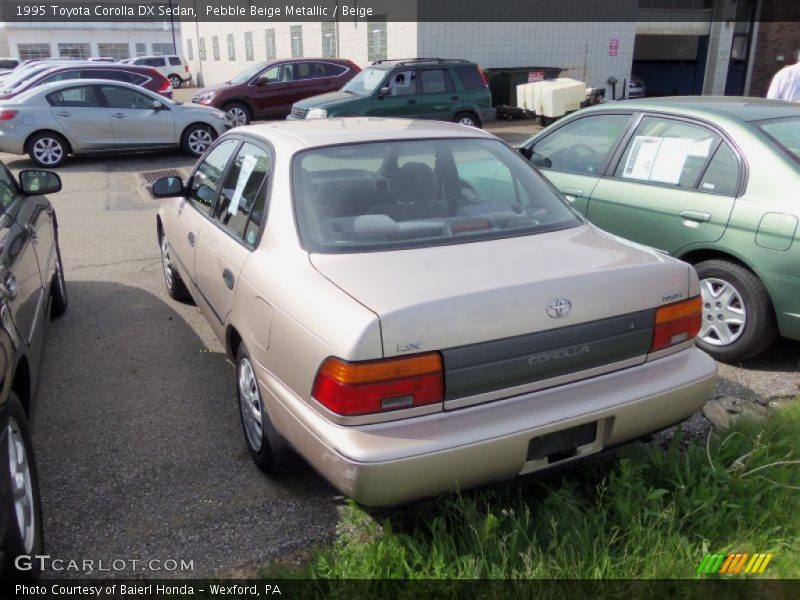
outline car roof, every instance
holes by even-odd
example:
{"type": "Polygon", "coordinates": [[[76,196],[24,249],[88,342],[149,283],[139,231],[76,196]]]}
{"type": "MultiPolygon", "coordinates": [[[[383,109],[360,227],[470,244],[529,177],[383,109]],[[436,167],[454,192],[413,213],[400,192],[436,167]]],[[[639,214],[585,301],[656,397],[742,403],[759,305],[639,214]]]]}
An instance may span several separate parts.
{"type": "Polygon", "coordinates": [[[426,120],[418,120],[372,117],[351,117],[343,118],[271,122],[234,128],[234,131],[272,140],[278,138],[299,150],[306,148],[381,141],[448,138],[498,139],[493,135],[480,129],[451,123],[426,120]]]}
{"type": "Polygon", "coordinates": [[[398,66],[406,66],[453,65],[471,66],[477,64],[470,61],[459,59],[425,58],[408,58],[404,59],[390,59],[374,61],[370,66],[376,67],[391,68],[398,66]]]}
{"type": "Polygon", "coordinates": [[[668,112],[709,119],[722,118],[748,122],[785,117],[800,116],[800,104],[793,102],[747,97],[715,96],[678,96],[672,97],[641,99],[607,103],[593,108],[592,110],[632,109],[638,111],[651,111],[668,112]]]}

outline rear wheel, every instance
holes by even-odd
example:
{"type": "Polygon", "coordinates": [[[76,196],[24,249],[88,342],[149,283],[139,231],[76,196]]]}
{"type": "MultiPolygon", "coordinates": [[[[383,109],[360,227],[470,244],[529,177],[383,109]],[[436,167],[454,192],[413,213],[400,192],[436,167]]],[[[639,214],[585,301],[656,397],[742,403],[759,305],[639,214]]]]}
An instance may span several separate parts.
{"type": "Polygon", "coordinates": [[[40,493],[35,459],[26,416],[18,398],[12,390],[8,400],[9,415],[4,443],[8,445],[8,459],[6,464],[1,466],[4,487],[10,491],[9,505],[2,508],[8,511],[6,536],[2,541],[2,550],[5,557],[2,573],[3,578],[21,577],[26,578],[34,577],[39,573],[38,561],[31,559],[31,570],[19,570],[15,563],[15,558],[22,555],[30,556],[43,554],[43,534],[40,493]]]}
{"type": "Polygon", "coordinates": [[[212,129],[208,125],[196,124],[187,128],[182,137],[182,147],[185,152],[190,155],[196,157],[203,155],[208,148],[213,142],[215,137],[212,129]]]}
{"type": "Polygon", "coordinates": [[[168,80],[169,78],[170,83],[174,89],[178,89],[182,86],[182,82],[181,78],[174,74],[170,75],[169,74],[168,80]]]}
{"type": "Polygon", "coordinates": [[[39,166],[46,167],[53,167],[61,165],[67,157],[68,151],[68,146],[66,140],[60,135],[56,133],[46,132],[42,132],[33,135],[28,142],[28,153],[31,160],[39,166]]]}
{"type": "Polygon", "coordinates": [[[237,393],[239,401],[241,422],[247,447],[252,459],[259,468],[267,474],[274,475],[291,470],[300,464],[300,459],[287,442],[275,429],[264,406],[251,358],[243,342],[237,351],[237,393]]]}
{"type": "Polygon", "coordinates": [[[223,107],[223,109],[230,117],[234,127],[246,125],[250,123],[251,119],[251,115],[247,106],[239,102],[230,102],[223,107]]]}
{"type": "Polygon", "coordinates": [[[707,260],[695,265],[700,281],[703,310],[702,325],[697,340],[697,345],[716,359],[727,362],[740,361],[755,357],[768,348],[777,336],[777,326],[773,309],[767,290],[759,278],[741,265],[725,260],[707,260]]]}
{"type": "Polygon", "coordinates": [[[472,112],[468,111],[463,111],[456,114],[453,119],[453,122],[463,125],[467,126],[480,128],[481,126],[480,122],[476,114],[472,112]]]}

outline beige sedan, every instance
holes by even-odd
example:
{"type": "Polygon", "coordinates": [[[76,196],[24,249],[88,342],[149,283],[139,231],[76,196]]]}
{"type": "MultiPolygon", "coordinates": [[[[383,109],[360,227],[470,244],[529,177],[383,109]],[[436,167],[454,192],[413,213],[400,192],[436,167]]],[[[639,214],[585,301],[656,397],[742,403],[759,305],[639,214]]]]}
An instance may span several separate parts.
{"type": "Polygon", "coordinates": [[[156,219],[167,291],[175,299],[194,299],[236,363],[242,430],[253,460],[271,475],[288,468],[297,452],[346,495],[366,505],[390,505],[446,491],[463,489],[565,463],[680,422],[705,404],[716,379],[716,363],[693,345],[702,316],[697,275],[689,265],[610,235],[585,222],[522,157],[489,133],[455,124],[368,118],[242,126],[223,135],[201,159],[186,183],[175,177],[156,181],[152,194],[165,199],[156,219]]]}

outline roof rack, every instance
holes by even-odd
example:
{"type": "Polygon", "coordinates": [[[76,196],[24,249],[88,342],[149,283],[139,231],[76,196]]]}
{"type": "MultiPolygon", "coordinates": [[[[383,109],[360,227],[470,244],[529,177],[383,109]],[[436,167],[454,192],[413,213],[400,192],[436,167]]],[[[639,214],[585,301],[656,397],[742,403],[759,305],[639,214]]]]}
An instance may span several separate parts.
{"type": "Polygon", "coordinates": [[[395,63],[399,66],[423,62],[452,63],[468,63],[471,62],[463,59],[425,58],[406,58],[402,59],[384,59],[375,61],[371,64],[376,65],[388,63],[395,63]]]}

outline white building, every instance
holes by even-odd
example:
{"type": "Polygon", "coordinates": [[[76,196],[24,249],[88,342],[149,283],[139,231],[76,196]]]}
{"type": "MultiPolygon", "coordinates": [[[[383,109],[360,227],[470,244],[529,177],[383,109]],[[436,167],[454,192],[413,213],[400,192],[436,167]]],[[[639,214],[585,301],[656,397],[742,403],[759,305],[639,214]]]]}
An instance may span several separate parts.
{"type": "MultiPolygon", "coordinates": [[[[121,22],[49,22],[45,23],[23,22],[0,22],[0,56],[7,56],[22,60],[35,58],[62,57],[91,58],[103,56],[118,59],[154,54],[174,54],[172,23],[121,22]]],[[[180,47],[180,24],[175,21],[175,45],[180,47]]]]}
{"type": "MultiPolygon", "coordinates": [[[[749,85],[751,68],[746,52],[754,35],[754,17],[757,0],[605,0],[609,6],[616,4],[638,10],[638,19],[615,22],[393,22],[379,15],[367,20],[352,19],[322,22],[184,22],[182,49],[200,83],[207,85],[218,83],[258,62],[275,58],[336,56],[347,58],[362,66],[379,59],[417,57],[461,58],[471,60],[485,68],[514,67],[551,67],[562,69],[564,76],[579,79],[594,87],[604,87],[611,93],[610,79],[615,79],[617,96],[622,93],[622,84],[634,74],[644,78],[651,92],[665,94],[688,93],[703,94],[743,93],[749,85]]],[[[560,0],[578,6],[596,0],[560,0]]]]}

